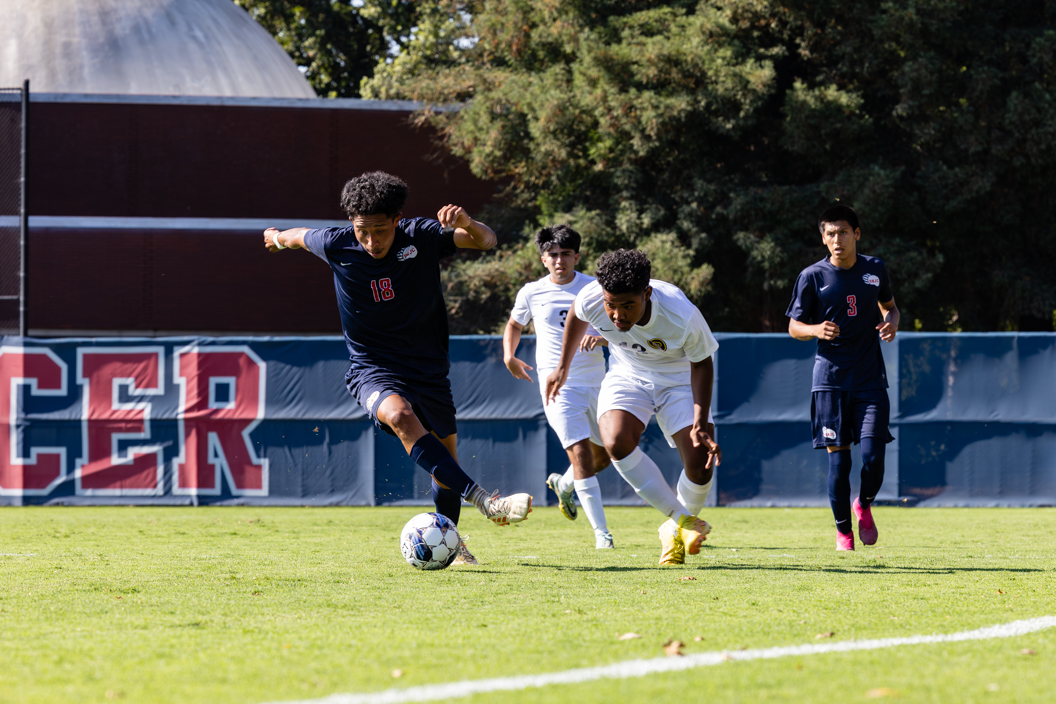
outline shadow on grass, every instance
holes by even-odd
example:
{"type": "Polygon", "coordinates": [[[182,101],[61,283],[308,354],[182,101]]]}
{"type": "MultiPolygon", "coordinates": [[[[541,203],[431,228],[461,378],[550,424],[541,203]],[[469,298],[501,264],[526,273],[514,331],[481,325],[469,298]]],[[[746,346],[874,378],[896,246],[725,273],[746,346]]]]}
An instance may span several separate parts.
{"type": "MultiPolygon", "coordinates": [[[[683,566],[682,570],[707,571],[725,571],[824,572],[840,574],[895,574],[944,575],[964,573],[1033,573],[1049,571],[1037,568],[985,568],[963,567],[928,567],[865,565],[857,567],[775,565],[720,564],[722,565],[695,565],[683,566]]],[[[523,562],[518,564],[524,567],[544,568],[556,571],[599,572],[673,571],[678,568],[655,566],[606,566],[600,567],[556,565],[523,562]]]]}

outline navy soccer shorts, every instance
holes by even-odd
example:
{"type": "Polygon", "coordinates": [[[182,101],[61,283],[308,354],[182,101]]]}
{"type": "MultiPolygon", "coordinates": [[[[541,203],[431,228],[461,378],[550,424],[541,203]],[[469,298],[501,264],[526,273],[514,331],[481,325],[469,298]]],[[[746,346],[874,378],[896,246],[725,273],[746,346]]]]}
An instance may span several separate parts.
{"type": "Polygon", "coordinates": [[[392,395],[401,396],[411,404],[416,415],[427,430],[435,432],[438,437],[444,438],[456,433],[455,408],[449,379],[446,375],[431,377],[410,377],[377,367],[352,367],[346,374],[346,385],[349,391],[378,427],[395,436],[393,429],[377,419],[377,410],[385,399],[392,395]]]}
{"type": "Polygon", "coordinates": [[[859,443],[862,437],[872,437],[886,443],[894,441],[889,431],[890,403],[887,388],[880,388],[862,391],[813,391],[811,412],[814,448],[841,447],[859,443]]]}

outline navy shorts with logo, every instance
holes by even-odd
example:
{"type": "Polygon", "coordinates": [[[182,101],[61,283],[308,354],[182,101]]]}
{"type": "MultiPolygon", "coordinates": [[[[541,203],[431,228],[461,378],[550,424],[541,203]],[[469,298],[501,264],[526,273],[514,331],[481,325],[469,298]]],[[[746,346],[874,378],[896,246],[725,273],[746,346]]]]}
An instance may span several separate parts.
{"type": "Polygon", "coordinates": [[[388,396],[399,395],[411,404],[416,415],[427,430],[435,432],[438,437],[444,438],[456,433],[455,408],[449,379],[446,374],[440,376],[419,378],[398,374],[384,368],[359,366],[350,368],[346,374],[346,385],[349,391],[378,427],[395,436],[393,429],[377,419],[377,409],[388,396]]]}
{"type": "Polygon", "coordinates": [[[878,438],[887,443],[895,440],[889,431],[890,403],[887,388],[880,388],[861,391],[813,391],[811,412],[814,448],[839,447],[859,443],[862,437],[878,438]]]}

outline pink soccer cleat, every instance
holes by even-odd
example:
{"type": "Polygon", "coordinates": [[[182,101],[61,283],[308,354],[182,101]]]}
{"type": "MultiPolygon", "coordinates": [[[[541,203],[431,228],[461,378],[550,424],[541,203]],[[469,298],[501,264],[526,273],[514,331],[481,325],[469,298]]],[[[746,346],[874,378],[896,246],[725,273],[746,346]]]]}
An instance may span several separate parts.
{"type": "Polygon", "coordinates": [[[871,507],[867,507],[863,509],[858,498],[855,498],[852,507],[852,511],[858,522],[858,527],[859,537],[864,545],[873,545],[877,542],[878,536],[878,530],[871,514],[871,507]]]}
{"type": "Polygon", "coordinates": [[[837,544],[836,551],[854,551],[855,549],[853,533],[844,534],[837,531],[837,544]]]}

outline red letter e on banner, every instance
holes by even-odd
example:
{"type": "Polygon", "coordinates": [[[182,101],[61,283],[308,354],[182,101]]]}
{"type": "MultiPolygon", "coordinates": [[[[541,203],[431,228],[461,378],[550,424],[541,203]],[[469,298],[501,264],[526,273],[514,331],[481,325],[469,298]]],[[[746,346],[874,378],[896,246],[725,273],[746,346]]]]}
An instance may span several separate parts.
{"type": "Polygon", "coordinates": [[[152,403],[143,396],[161,395],[164,372],[164,348],[159,346],[129,347],[84,347],[77,350],[77,378],[83,389],[82,434],[83,451],[75,472],[77,493],[83,495],[158,495],[162,493],[163,452],[158,444],[149,444],[152,403]],[[143,440],[144,444],[120,447],[121,440],[143,440]]]}

